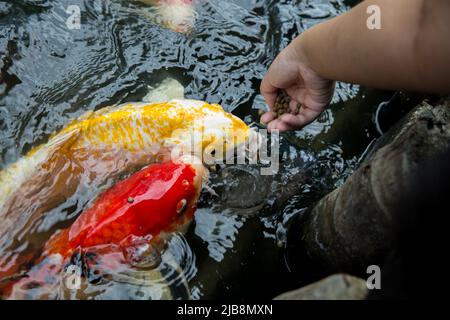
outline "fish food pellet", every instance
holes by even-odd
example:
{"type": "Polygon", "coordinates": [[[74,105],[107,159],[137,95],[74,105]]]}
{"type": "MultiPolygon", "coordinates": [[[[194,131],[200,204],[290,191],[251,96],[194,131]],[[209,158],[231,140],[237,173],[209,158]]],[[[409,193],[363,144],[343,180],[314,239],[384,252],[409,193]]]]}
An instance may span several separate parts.
{"type": "Polygon", "coordinates": [[[276,117],[278,117],[286,113],[289,113],[297,115],[300,111],[301,105],[300,103],[297,103],[295,110],[291,110],[290,107],[290,103],[292,99],[284,90],[280,90],[274,105],[274,110],[273,110],[276,115],[276,117]]]}

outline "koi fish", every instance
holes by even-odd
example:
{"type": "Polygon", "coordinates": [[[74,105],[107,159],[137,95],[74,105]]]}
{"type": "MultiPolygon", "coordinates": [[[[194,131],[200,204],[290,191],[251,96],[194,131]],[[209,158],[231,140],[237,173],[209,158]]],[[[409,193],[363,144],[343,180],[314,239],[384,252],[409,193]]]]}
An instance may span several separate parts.
{"type": "Polygon", "coordinates": [[[169,102],[157,103],[128,103],[114,107],[109,107],[89,113],[74,121],[57,133],[53,134],[46,143],[33,149],[15,163],[0,172],[0,254],[0,278],[16,273],[14,266],[21,265],[20,261],[29,259],[20,252],[16,252],[16,248],[23,245],[30,249],[42,247],[44,240],[42,235],[37,236],[39,227],[48,212],[71,199],[78,199],[80,194],[94,193],[109,180],[119,178],[128,172],[133,172],[149,164],[178,158],[184,155],[194,155],[201,159],[208,150],[229,150],[256,140],[258,135],[240,119],[224,111],[221,106],[193,100],[173,100],[169,102]]]}
{"type": "MultiPolygon", "coordinates": [[[[128,259],[130,264],[137,264],[142,257],[136,246],[145,244],[157,248],[161,243],[164,237],[187,226],[192,220],[206,171],[204,166],[191,157],[184,157],[178,161],[151,165],[123,180],[99,196],[92,206],[83,212],[70,227],[55,234],[46,244],[41,257],[25,278],[20,279],[9,288],[10,293],[5,295],[11,298],[25,298],[29,297],[30,292],[42,290],[50,297],[57,297],[54,291],[63,270],[69,264],[74,254],[90,252],[91,257],[94,252],[101,253],[101,263],[114,267],[120,260],[128,259]]],[[[91,264],[100,262],[91,261],[91,264]]],[[[38,295],[42,297],[42,291],[38,295]]]]}
{"type": "Polygon", "coordinates": [[[140,2],[151,5],[155,8],[156,17],[155,21],[164,27],[173,31],[186,34],[190,32],[194,25],[197,14],[195,10],[193,0],[139,0],[140,2]]]}

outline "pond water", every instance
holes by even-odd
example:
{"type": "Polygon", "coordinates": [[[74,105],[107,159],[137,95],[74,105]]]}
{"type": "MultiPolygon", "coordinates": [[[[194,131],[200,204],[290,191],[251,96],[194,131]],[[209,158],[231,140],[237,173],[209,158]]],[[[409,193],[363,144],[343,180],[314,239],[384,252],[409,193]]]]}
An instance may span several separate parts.
{"type": "MultiPolygon", "coordinates": [[[[167,30],[151,21],[152,8],[138,1],[118,0],[16,0],[0,2],[0,169],[17,160],[33,147],[45,141],[50,134],[87,111],[129,101],[140,101],[152,88],[170,76],[184,85],[186,97],[219,104],[248,123],[258,122],[258,110],[267,108],[258,90],[260,81],[273,58],[297,35],[309,27],[343,12],[353,5],[353,1],[333,0],[252,0],[196,0],[195,4],[198,15],[192,33],[185,35],[167,30]],[[66,23],[70,14],[66,11],[71,4],[81,8],[81,29],[69,29],[66,23]]],[[[340,185],[355,168],[368,146],[378,135],[374,122],[374,114],[380,102],[388,99],[390,94],[339,83],[331,107],[315,122],[303,130],[280,136],[281,159],[279,172],[272,176],[259,176],[257,167],[248,165],[224,166],[211,174],[209,185],[219,196],[204,191],[193,223],[186,234],[177,234],[171,241],[160,271],[172,286],[174,297],[200,299],[223,298],[237,299],[268,298],[299,285],[285,262],[283,249],[288,221],[331,190],[340,185]]],[[[86,289],[84,298],[153,298],[159,296],[139,290],[152,275],[130,269],[120,275],[122,280],[86,289]]],[[[70,212],[63,206],[51,215],[58,218],[40,221],[30,232],[38,232],[49,236],[64,224],[71,223],[80,211],[70,212]]]]}

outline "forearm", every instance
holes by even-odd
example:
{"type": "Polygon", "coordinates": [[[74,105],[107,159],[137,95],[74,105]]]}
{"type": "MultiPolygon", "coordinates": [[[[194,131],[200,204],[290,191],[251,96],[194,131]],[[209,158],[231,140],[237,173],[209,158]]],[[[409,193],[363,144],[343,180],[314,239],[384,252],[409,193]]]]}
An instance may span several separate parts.
{"type": "Polygon", "coordinates": [[[313,70],[323,77],[329,79],[361,84],[372,87],[392,89],[403,89],[446,93],[450,92],[450,69],[449,60],[450,56],[449,39],[450,35],[449,2],[445,0],[372,0],[365,1],[348,12],[336,18],[316,26],[306,31],[291,44],[291,51],[296,55],[302,55],[313,70]],[[367,20],[369,16],[366,11],[368,6],[374,4],[381,8],[381,30],[370,30],[367,26],[367,20]]]}

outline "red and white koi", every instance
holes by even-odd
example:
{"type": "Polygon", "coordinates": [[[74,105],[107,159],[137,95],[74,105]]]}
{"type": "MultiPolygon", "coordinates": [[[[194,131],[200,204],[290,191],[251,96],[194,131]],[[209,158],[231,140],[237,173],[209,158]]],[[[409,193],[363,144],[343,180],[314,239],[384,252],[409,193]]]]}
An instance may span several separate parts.
{"type": "Polygon", "coordinates": [[[150,165],[117,184],[99,196],[92,206],[83,212],[70,227],[57,233],[46,243],[42,254],[33,267],[25,276],[17,281],[12,281],[3,288],[2,296],[8,298],[27,298],[27,294],[31,289],[40,290],[38,297],[58,298],[58,286],[65,269],[69,265],[73,255],[89,252],[91,256],[95,253],[101,254],[100,261],[90,261],[95,264],[101,261],[102,267],[108,266],[113,269],[126,259],[133,265],[141,254],[136,249],[136,244],[143,245],[150,245],[154,248],[160,247],[164,237],[169,234],[185,227],[192,219],[196,208],[196,204],[205,175],[205,169],[203,165],[191,157],[184,157],[178,161],[150,165]]]}

